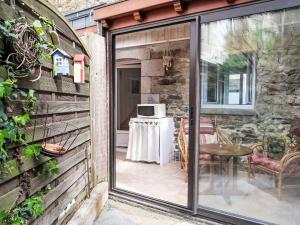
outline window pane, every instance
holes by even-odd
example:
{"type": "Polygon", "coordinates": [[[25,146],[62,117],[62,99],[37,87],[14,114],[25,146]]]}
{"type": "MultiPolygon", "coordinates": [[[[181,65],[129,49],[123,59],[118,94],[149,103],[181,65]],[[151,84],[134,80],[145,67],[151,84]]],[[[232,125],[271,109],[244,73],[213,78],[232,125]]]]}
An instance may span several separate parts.
{"type": "Polygon", "coordinates": [[[207,207],[278,224],[297,225],[300,220],[300,77],[300,8],[290,9],[219,21],[209,23],[201,25],[201,82],[202,92],[200,125],[199,188],[199,206],[207,207]]]}

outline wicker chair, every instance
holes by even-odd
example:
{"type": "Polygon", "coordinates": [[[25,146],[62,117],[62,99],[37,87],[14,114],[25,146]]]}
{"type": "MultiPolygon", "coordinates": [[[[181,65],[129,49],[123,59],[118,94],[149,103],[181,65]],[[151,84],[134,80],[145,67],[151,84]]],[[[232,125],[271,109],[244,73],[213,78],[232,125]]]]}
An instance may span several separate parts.
{"type": "MultiPolygon", "coordinates": [[[[212,119],[208,117],[200,117],[200,144],[221,143],[232,144],[231,140],[225,135],[225,133],[218,128],[217,125],[216,119],[212,119]]],[[[185,182],[189,181],[188,180],[188,164],[189,160],[188,139],[189,132],[188,125],[188,118],[185,117],[180,120],[180,128],[178,136],[178,141],[179,147],[181,151],[181,167],[185,174],[185,182]]],[[[216,166],[219,166],[218,158],[212,155],[200,152],[199,157],[200,167],[208,167],[211,174],[216,166]]]]}
{"type": "MultiPolygon", "coordinates": [[[[284,156],[279,160],[274,160],[269,158],[267,151],[268,147],[265,141],[262,143],[255,144],[250,147],[253,149],[253,154],[247,158],[249,163],[248,170],[248,176],[250,181],[251,178],[255,178],[256,171],[258,171],[274,176],[275,180],[275,184],[277,187],[277,193],[278,199],[282,198],[283,181],[285,177],[296,177],[300,179],[300,152],[299,139],[298,137],[297,144],[294,148],[286,149],[284,156]],[[258,151],[263,152],[262,154],[258,154],[258,151]]],[[[300,185],[292,185],[289,187],[300,187],[300,185]]],[[[286,185],[287,188],[290,185],[286,185]]]]}

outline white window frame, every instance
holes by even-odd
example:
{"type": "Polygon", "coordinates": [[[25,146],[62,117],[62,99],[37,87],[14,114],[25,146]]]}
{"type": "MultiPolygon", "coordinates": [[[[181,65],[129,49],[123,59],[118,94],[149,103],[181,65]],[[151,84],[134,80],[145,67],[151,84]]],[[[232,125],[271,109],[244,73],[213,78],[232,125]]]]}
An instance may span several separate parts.
{"type": "MultiPolygon", "coordinates": [[[[256,98],[256,72],[255,67],[256,69],[256,64],[254,64],[252,72],[253,77],[252,82],[252,104],[250,105],[239,105],[227,104],[207,103],[203,103],[203,99],[204,101],[205,97],[207,101],[207,76],[204,76],[204,73],[202,69],[201,82],[201,96],[202,96],[200,100],[201,101],[201,105],[200,103],[202,109],[233,109],[250,110],[254,110],[255,106],[256,98]]],[[[256,60],[255,55],[253,55],[253,63],[256,60]]]]}

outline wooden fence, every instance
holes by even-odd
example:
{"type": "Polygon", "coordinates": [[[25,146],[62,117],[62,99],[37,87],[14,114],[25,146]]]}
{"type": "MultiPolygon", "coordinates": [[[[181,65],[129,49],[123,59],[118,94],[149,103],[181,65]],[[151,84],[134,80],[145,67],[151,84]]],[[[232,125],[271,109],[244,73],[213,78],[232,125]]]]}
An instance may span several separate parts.
{"type": "MultiPolygon", "coordinates": [[[[42,78],[36,82],[31,82],[27,80],[18,81],[18,87],[25,89],[34,89],[38,98],[38,115],[32,117],[30,124],[33,125],[36,119],[36,127],[33,142],[37,143],[41,143],[43,136],[43,124],[47,117],[47,124],[53,128],[58,128],[62,121],[69,122],[77,126],[81,131],[80,135],[73,144],[69,152],[63,156],[57,158],[58,166],[60,169],[60,174],[54,177],[43,175],[35,176],[34,168],[51,159],[45,156],[38,160],[32,159],[26,160],[19,169],[16,165],[13,170],[0,178],[0,210],[8,209],[14,202],[19,194],[20,188],[20,181],[25,173],[30,176],[30,182],[29,189],[30,195],[35,194],[47,185],[51,185],[52,191],[45,196],[45,203],[46,211],[43,215],[31,223],[36,224],[65,224],[74,211],[79,207],[81,203],[89,193],[89,189],[93,186],[89,178],[90,164],[88,160],[90,157],[90,127],[89,82],[89,66],[85,67],[86,77],[86,84],[75,85],[72,78],[65,78],[56,82],[52,75],[52,62],[48,61],[44,61],[42,65],[42,78]],[[64,215],[59,217],[60,214],[74,199],[75,201],[70,210],[64,215]],[[50,105],[48,111],[46,105],[50,105]]],[[[71,56],[78,54],[87,54],[79,39],[67,24],[65,20],[57,14],[49,4],[43,0],[16,0],[16,9],[31,22],[37,18],[38,14],[48,17],[54,21],[59,35],[61,44],[58,47],[64,50],[71,56]]],[[[10,0],[0,3],[0,19],[12,19],[14,15],[13,7],[9,4],[10,0]]],[[[49,136],[49,141],[55,142],[65,133],[58,130],[49,136]]],[[[27,140],[32,140],[33,134],[33,127],[28,127],[25,131],[27,140]]],[[[0,39],[0,51],[5,51],[3,40],[0,39]]],[[[13,165],[17,164],[16,160],[11,160],[8,164],[13,165]]],[[[70,71],[72,74],[73,68],[72,61],[70,61],[70,71]]],[[[66,132],[70,132],[73,128],[70,127],[66,132]]],[[[26,198],[22,195],[21,200],[26,198]]]]}

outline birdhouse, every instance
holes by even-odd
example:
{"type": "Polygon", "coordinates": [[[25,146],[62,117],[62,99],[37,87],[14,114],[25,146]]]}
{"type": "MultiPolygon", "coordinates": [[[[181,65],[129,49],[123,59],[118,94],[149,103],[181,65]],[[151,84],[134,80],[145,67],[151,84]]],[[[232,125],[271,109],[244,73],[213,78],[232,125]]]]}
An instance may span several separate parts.
{"type": "Polygon", "coordinates": [[[70,58],[71,60],[71,56],[67,54],[64,50],[60,49],[57,48],[54,52],[51,53],[52,58],[54,66],[54,74],[55,76],[66,75],[70,75],[69,60],[70,58]]]}
{"type": "Polygon", "coordinates": [[[75,55],[74,58],[74,83],[84,83],[85,81],[85,65],[87,62],[87,57],[84,55],[75,55]]]}

